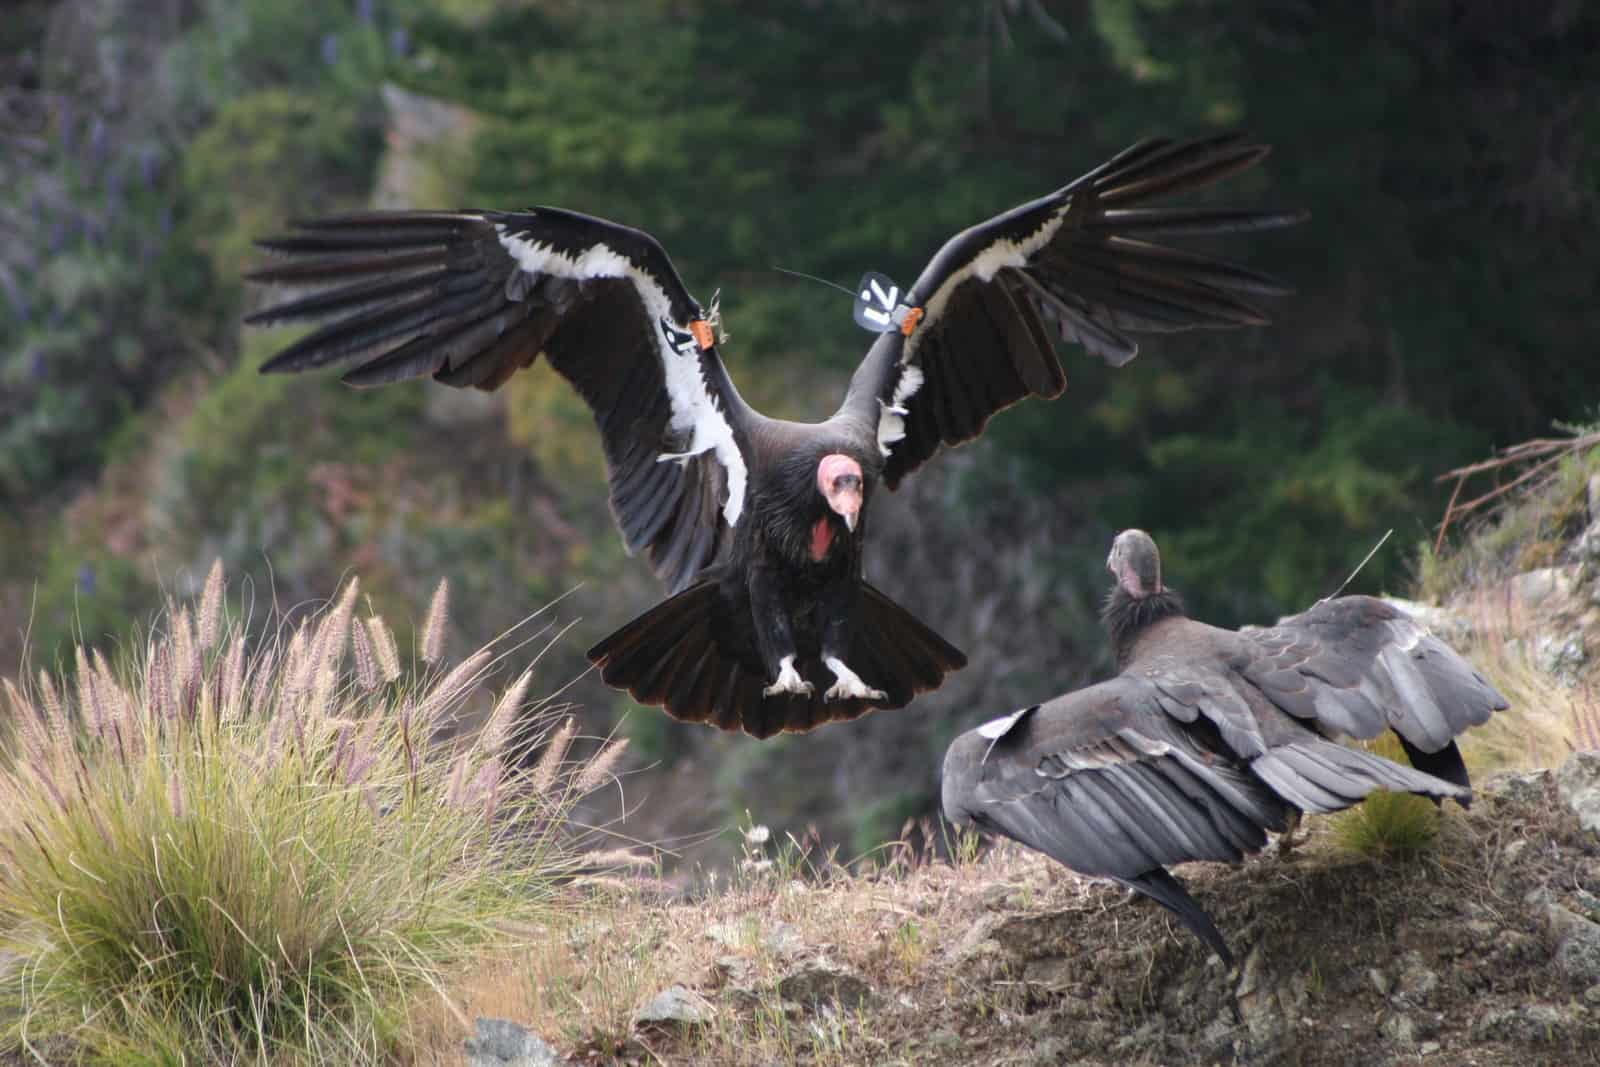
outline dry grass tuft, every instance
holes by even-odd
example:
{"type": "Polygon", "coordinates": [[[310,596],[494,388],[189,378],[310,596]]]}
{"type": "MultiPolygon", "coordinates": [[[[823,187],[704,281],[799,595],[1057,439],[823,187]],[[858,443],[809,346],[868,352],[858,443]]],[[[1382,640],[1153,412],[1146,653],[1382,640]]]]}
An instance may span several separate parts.
{"type": "MultiPolygon", "coordinates": [[[[418,1007],[470,962],[520,949],[572,905],[584,841],[567,826],[574,804],[613,774],[618,746],[602,747],[600,762],[543,766],[537,777],[520,769],[527,747],[509,743],[515,721],[526,709],[531,672],[521,673],[490,714],[493,735],[467,745],[437,729],[472,699],[500,655],[485,647],[452,669],[405,676],[382,619],[353,620],[357,582],[321,613],[253,642],[227,609],[222,572],[212,568],[196,615],[178,605],[114,666],[100,651],[76,650],[71,677],[0,683],[10,727],[0,748],[0,957],[15,960],[0,972],[0,1047],[37,1055],[44,1042],[71,1048],[75,1058],[112,1062],[267,1062],[277,1064],[371,1062],[414,1036],[418,1007]]],[[[442,645],[445,592],[436,595],[423,651],[437,661],[442,645]]],[[[551,733],[556,712],[536,703],[530,737],[551,733]]],[[[455,1041],[465,1019],[449,1016],[455,1041]]]]}

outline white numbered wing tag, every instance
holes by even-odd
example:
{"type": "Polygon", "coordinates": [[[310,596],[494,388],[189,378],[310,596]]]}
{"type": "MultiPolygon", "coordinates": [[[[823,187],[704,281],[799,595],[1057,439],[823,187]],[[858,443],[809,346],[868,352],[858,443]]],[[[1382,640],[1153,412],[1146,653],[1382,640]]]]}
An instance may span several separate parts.
{"type": "Polygon", "coordinates": [[[856,323],[866,330],[877,333],[886,332],[897,327],[895,314],[900,305],[901,290],[885,275],[875,272],[868,272],[862,278],[856,289],[856,297],[853,308],[853,316],[856,323]]]}

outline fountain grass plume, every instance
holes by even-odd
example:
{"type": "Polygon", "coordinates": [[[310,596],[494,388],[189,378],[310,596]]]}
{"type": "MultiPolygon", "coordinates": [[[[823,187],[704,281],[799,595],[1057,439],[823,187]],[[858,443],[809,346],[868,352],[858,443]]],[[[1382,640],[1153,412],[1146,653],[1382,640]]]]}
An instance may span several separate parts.
{"type": "MultiPolygon", "coordinates": [[[[488,952],[516,951],[516,931],[537,929],[570,903],[570,879],[586,846],[567,819],[579,798],[609,781],[620,748],[608,743],[584,763],[564,759],[572,727],[547,700],[527,705],[532,669],[519,673],[476,734],[447,731],[501,660],[529,642],[514,631],[448,669],[438,665],[441,641],[424,641],[427,665],[404,671],[382,619],[354,620],[355,586],[290,632],[277,625],[256,645],[227,611],[222,572],[212,571],[197,611],[172,607],[150,634],[130,641],[115,667],[97,652],[78,650],[73,678],[5,679],[0,747],[0,960],[0,1050],[72,1049],[72,1058],[106,1062],[364,1062],[390,1054],[419,995],[442,990],[450,969],[488,952]],[[550,738],[562,751],[525,773],[527,749],[550,738]]],[[[443,593],[429,614],[442,620],[443,593]]]]}

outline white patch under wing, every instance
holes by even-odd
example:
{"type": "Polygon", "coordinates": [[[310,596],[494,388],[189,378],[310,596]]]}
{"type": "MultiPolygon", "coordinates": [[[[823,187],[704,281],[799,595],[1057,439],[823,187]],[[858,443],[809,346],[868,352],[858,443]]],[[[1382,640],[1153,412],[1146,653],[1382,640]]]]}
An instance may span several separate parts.
{"type": "Polygon", "coordinates": [[[1030,706],[992,720],[981,725],[976,728],[979,735],[990,740],[997,740],[1009,732],[1018,720],[1035,709],[1036,706],[1030,706]]]}
{"type": "MultiPolygon", "coordinates": [[[[524,271],[582,280],[605,277],[627,278],[633,284],[645,307],[662,364],[671,410],[670,426],[675,433],[689,435],[689,444],[682,453],[660,456],[657,460],[684,459],[711,450],[726,470],[728,495],[723,511],[728,526],[735,526],[742,513],[748,475],[745,461],[737,446],[730,423],[704,379],[697,348],[681,354],[668,346],[653,325],[663,319],[674,323],[670,300],[658,280],[601,241],[575,257],[557,251],[547,244],[509,233],[503,223],[495,225],[498,240],[524,271]]],[[[688,323],[676,324],[687,330],[688,323]]]]}
{"type": "MultiPolygon", "coordinates": [[[[974,277],[987,284],[1000,270],[1009,267],[1024,267],[1035,253],[1053,239],[1063,223],[1071,200],[1061,204],[1038,229],[1018,240],[999,238],[983,249],[963,266],[950,274],[927,301],[920,330],[935,324],[952,294],[967,278],[974,277]]],[[[915,331],[905,349],[908,359],[914,349],[917,337],[915,331]]]]}
{"type": "Polygon", "coordinates": [[[877,443],[883,457],[889,457],[892,445],[905,437],[904,418],[909,413],[905,403],[923,386],[925,376],[921,368],[913,364],[902,364],[900,375],[890,402],[886,403],[880,399],[880,416],[877,431],[877,443]]]}

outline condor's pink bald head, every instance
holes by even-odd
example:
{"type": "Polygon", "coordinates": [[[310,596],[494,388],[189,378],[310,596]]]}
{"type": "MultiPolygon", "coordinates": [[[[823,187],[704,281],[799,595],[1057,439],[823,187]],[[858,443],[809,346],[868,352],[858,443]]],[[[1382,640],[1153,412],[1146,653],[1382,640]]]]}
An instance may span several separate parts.
{"type": "Polygon", "coordinates": [[[827,501],[830,508],[844,519],[848,530],[855,531],[863,501],[863,491],[864,481],[861,467],[856,460],[841,454],[829,454],[821,459],[818,467],[817,480],[818,489],[827,501]]]}

